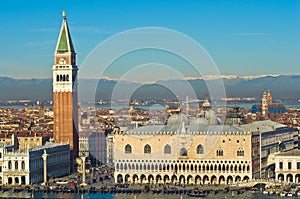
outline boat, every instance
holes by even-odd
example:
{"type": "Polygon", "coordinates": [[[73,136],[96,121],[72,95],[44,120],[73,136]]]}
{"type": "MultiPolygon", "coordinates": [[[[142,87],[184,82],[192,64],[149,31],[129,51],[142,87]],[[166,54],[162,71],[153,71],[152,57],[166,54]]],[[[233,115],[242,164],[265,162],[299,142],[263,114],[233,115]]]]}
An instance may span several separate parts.
{"type": "Polygon", "coordinates": [[[250,192],[254,193],[258,192],[258,189],[254,187],[252,188],[251,188],[250,192]]]}
{"type": "Polygon", "coordinates": [[[188,196],[193,197],[206,197],[207,195],[206,194],[202,192],[197,192],[199,193],[187,193],[188,196]]]}
{"type": "Polygon", "coordinates": [[[293,193],[292,192],[288,192],[290,193],[287,193],[288,198],[289,197],[293,197],[293,193]]]}
{"type": "Polygon", "coordinates": [[[225,187],[223,191],[225,193],[227,193],[231,190],[227,187],[225,187]]]}
{"type": "Polygon", "coordinates": [[[264,190],[263,193],[263,194],[268,195],[269,193],[269,191],[268,190],[264,190]]]}
{"type": "Polygon", "coordinates": [[[158,189],[154,189],[152,190],[153,194],[158,194],[162,192],[162,190],[158,189]]]}
{"type": "Polygon", "coordinates": [[[220,192],[220,190],[215,190],[214,193],[216,194],[220,192]]]}
{"type": "Polygon", "coordinates": [[[276,193],[272,188],[269,192],[269,195],[272,195],[276,193]]]}
{"type": "Polygon", "coordinates": [[[243,189],[238,189],[237,192],[237,194],[242,194],[246,191],[243,189]]]}
{"type": "Polygon", "coordinates": [[[281,195],[282,197],[287,195],[288,194],[284,191],[280,193],[280,197],[281,195]]]}

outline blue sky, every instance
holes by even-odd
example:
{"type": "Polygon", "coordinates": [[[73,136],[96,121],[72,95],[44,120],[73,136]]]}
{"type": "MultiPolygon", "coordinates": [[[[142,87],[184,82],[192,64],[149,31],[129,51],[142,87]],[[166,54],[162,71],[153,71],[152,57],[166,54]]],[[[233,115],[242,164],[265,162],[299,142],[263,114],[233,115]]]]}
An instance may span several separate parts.
{"type": "Polygon", "coordinates": [[[275,74],[300,74],[300,1],[296,0],[256,1],[245,0],[235,1],[228,0],[224,1],[200,1],[163,1],[159,0],[143,1],[86,1],[80,0],[76,1],[66,0],[23,1],[1,0],[0,5],[0,76],[6,76],[16,78],[40,78],[51,77],[51,69],[53,62],[53,55],[62,19],[62,11],[66,10],[69,25],[72,37],[78,56],[77,62],[79,67],[85,58],[93,48],[101,42],[119,32],[134,28],[145,27],[162,27],[172,29],[187,35],[195,40],[205,48],[217,65],[221,74],[250,75],[275,74]]]}

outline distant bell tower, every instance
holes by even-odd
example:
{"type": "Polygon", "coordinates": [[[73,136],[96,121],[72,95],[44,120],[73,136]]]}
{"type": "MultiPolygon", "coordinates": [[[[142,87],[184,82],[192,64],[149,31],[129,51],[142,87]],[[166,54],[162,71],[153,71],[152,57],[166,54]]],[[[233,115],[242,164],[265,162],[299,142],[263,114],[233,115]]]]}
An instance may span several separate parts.
{"type": "Polygon", "coordinates": [[[267,97],[268,99],[268,106],[271,106],[272,104],[272,97],[270,89],[268,89],[267,97]]]}
{"type": "Polygon", "coordinates": [[[67,22],[66,16],[66,12],[63,12],[63,20],[59,35],[58,40],[54,54],[54,64],[52,69],[53,73],[53,105],[54,117],[53,138],[56,143],[70,143],[71,172],[75,169],[76,158],[78,155],[78,102],[77,89],[78,85],[77,80],[77,74],[78,68],[76,64],[76,55],[70,34],[69,29],[67,22]]]}
{"type": "Polygon", "coordinates": [[[268,100],[267,93],[265,90],[262,97],[262,115],[263,117],[267,117],[268,115],[268,100]]]}

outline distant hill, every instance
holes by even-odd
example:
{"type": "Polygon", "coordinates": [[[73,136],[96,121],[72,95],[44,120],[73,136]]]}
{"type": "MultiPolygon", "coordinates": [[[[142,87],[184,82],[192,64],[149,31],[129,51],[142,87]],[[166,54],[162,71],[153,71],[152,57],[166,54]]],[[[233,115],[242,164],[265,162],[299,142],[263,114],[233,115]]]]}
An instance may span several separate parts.
{"type": "MultiPolygon", "coordinates": [[[[114,80],[103,79],[99,80],[79,79],[79,101],[87,101],[96,95],[96,99],[108,100],[112,95],[113,91],[117,84],[119,87],[118,92],[118,97],[121,98],[127,94],[128,90],[139,88],[133,93],[132,98],[139,99],[173,99],[176,97],[169,88],[176,87],[180,95],[184,96],[189,94],[185,88],[186,81],[182,80],[173,80],[159,81],[155,83],[144,84],[126,81],[118,82],[114,80]]],[[[271,89],[274,99],[278,98],[282,99],[287,98],[300,98],[300,75],[282,75],[278,76],[245,77],[231,76],[222,76],[225,85],[227,97],[260,97],[264,89],[271,89]]],[[[0,77],[0,101],[15,99],[52,100],[52,79],[16,79],[5,77],[0,77]]],[[[206,83],[213,83],[217,78],[207,78],[206,80],[202,79],[195,79],[187,80],[199,98],[204,98],[207,92],[206,83]]]]}
{"type": "Polygon", "coordinates": [[[45,100],[52,99],[52,79],[16,79],[5,77],[0,77],[0,100],[6,100],[17,99],[15,100],[24,99],[34,99],[45,100]]]}

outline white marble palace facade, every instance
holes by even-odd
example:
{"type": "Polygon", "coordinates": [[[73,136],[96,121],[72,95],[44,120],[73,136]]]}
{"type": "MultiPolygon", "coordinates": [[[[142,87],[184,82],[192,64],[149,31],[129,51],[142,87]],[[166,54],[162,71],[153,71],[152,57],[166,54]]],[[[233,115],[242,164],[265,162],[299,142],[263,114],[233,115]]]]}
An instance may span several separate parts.
{"type": "Polygon", "coordinates": [[[245,131],[237,126],[226,126],[218,125],[210,126],[206,125],[198,126],[183,125],[179,126],[147,126],[130,130],[123,132],[117,132],[108,136],[108,160],[112,159],[115,169],[115,181],[121,183],[121,182],[134,183],[163,183],[178,182],[184,184],[228,184],[241,181],[246,181],[252,178],[251,149],[251,136],[250,132],[245,131]]]}

